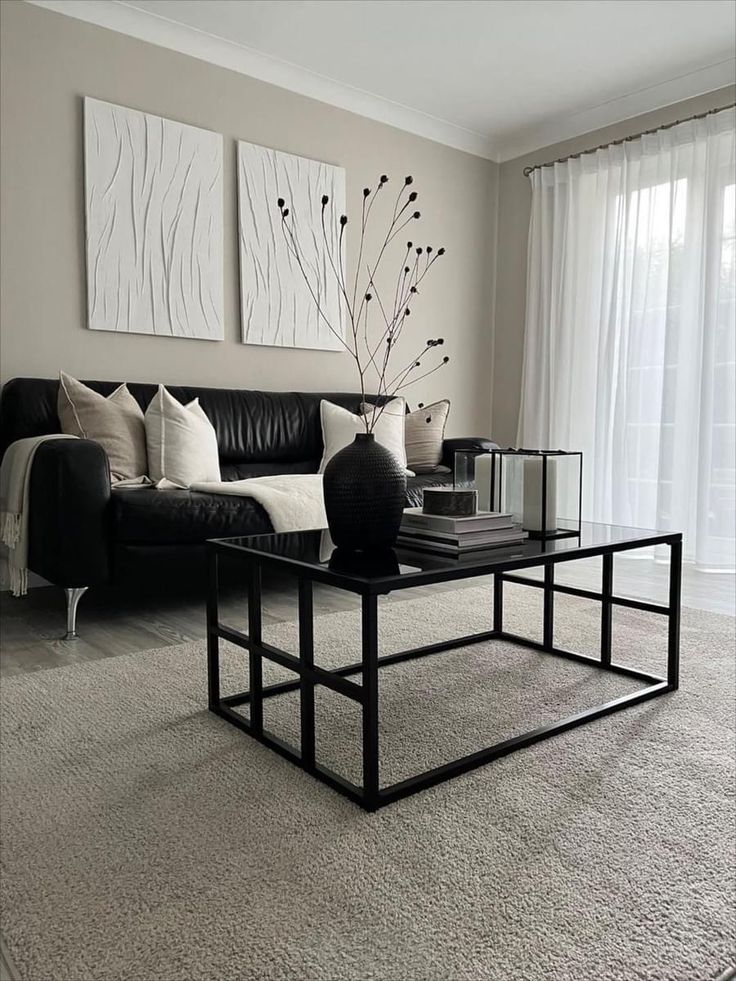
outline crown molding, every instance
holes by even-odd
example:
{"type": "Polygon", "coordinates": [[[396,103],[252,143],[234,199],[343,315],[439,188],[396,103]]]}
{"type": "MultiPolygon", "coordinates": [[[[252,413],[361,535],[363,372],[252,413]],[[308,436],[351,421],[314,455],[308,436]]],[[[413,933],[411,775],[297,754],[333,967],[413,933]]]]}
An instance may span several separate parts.
{"type": "Polygon", "coordinates": [[[497,141],[497,159],[499,163],[518,158],[539,150],[668,106],[736,84],[736,59],[728,58],[714,64],[575,113],[550,118],[536,125],[523,128],[497,141]]]}
{"type": "Polygon", "coordinates": [[[470,154],[492,160],[496,159],[495,147],[490,137],[343,83],[242,45],[132,6],[118,0],[25,0],[33,5],[131,36],[260,80],[470,154]]]}
{"type": "Polygon", "coordinates": [[[260,80],[447,146],[496,162],[504,162],[623,121],[736,83],[736,61],[730,58],[577,112],[553,117],[498,138],[463,127],[310,71],[294,64],[130,5],[123,0],[25,0],[33,5],[131,36],[260,80]]]}

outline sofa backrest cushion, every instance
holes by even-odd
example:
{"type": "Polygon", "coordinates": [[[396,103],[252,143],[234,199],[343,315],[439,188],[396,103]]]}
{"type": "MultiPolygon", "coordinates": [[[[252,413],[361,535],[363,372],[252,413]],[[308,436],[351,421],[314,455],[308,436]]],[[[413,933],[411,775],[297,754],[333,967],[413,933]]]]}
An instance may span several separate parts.
{"type": "MultiPolygon", "coordinates": [[[[317,472],[323,449],[320,418],[320,401],[325,399],[358,413],[362,395],[350,393],[266,392],[167,385],[168,391],[184,405],[196,397],[216,430],[223,480],[271,472],[317,472]]],[[[13,441],[26,437],[60,432],[57,410],[58,380],[27,378],[14,378],[4,385],[0,399],[0,454],[13,441]]],[[[157,391],[156,384],[128,383],[128,388],[144,411],[157,391]]],[[[116,381],[84,381],[86,385],[103,395],[108,396],[121,383],[116,381]]]]}

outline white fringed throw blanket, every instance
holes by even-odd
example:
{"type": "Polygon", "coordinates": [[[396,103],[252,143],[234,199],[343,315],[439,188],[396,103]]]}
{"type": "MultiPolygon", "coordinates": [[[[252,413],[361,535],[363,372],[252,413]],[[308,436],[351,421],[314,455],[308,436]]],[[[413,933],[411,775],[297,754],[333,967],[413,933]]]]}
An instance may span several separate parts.
{"type": "Polygon", "coordinates": [[[76,439],[77,437],[62,433],[21,439],[11,444],[6,451],[0,467],[0,541],[8,547],[8,563],[11,592],[13,596],[26,595],[28,583],[28,512],[30,477],[34,456],[39,446],[48,439],[76,439]]]}
{"type": "Polygon", "coordinates": [[[251,497],[261,504],[266,511],[276,532],[288,532],[324,528],[327,522],[324,504],[321,474],[287,474],[220,482],[202,482],[191,484],[191,490],[209,493],[251,497]]]}
{"type": "MultiPolygon", "coordinates": [[[[194,483],[190,489],[209,493],[251,497],[264,507],[276,532],[298,531],[323,528],[327,525],[322,486],[322,474],[286,474],[232,481],[194,483]]],[[[9,549],[10,588],[14,596],[26,595],[28,583],[28,503],[31,467],[37,447],[46,440],[64,438],[75,439],[75,436],[57,434],[17,440],[6,451],[0,470],[0,539],[9,549]]],[[[140,478],[136,480],[118,482],[116,486],[144,484],[151,482],[140,478]]]]}

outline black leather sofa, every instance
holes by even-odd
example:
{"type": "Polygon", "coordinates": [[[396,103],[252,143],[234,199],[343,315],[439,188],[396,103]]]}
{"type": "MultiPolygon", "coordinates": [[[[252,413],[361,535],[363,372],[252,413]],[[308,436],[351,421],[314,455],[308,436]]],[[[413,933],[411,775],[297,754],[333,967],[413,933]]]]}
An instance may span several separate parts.
{"type": "MultiPolygon", "coordinates": [[[[203,576],[203,544],[207,539],[266,533],[273,530],[265,510],[252,499],[177,490],[111,488],[107,456],[98,442],[79,440],[46,440],[36,452],[30,478],[29,569],[67,591],[69,636],[74,634],[74,617],[79,596],[89,586],[169,586],[203,576]]],[[[357,413],[361,399],[360,394],[338,393],[271,392],[168,386],[173,396],[184,403],[197,397],[217,432],[223,481],[270,474],[317,472],[322,453],[319,401],[325,398],[357,413]]],[[[60,432],[57,408],[58,380],[17,378],[5,383],[0,398],[0,454],[16,439],[60,432]]],[[[442,471],[408,478],[407,505],[420,505],[423,487],[448,483],[456,449],[486,449],[494,445],[489,439],[472,437],[445,440],[442,471]]],[[[156,385],[128,383],[131,392],[144,410],[157,390],[156,385]]],[[[119,383],[87,381],[88,386],[104,395],[110,394],[119,383]]]]}

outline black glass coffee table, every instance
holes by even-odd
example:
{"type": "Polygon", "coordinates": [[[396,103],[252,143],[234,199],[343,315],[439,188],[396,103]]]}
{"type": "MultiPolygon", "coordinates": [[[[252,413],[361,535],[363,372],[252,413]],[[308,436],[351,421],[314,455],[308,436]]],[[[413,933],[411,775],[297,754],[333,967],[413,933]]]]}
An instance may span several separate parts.
{"type": "Polygon", "coordinates": [[[209,582],[207,608],[208,697],[210,710],[367,810],[379,808],[557,734],[678,688],[682,534],[583,523],[578,537],[528,542],[509,548],[495,548],[460,559],[401,548],[369,562],[335,551],[326,559],[323,530],[208,541],[209,582]],[[378,700],[379,667],[496,639],[643,681],[643,688],[482,749],[389,786],[381,787],[379,780],[379,723],[378,700]],[[480,577],[493,574],[493,623],[489,630],[378,657],[378,598],[395,590],[480,577]],[[318,684],[358,703],[362,708],[363,784],[359,787],[321,764],[315,759],[315,688],[318,684]],[[362,597],[362,660],[329,670],[315,664],[313,630],[313,583],[325,583],[362,597]],[[668,631],[666,678],[613,662],[612,613],[614,605],[666,616],[668,631]],[[617,596],[613,592],[614,554],[655,545],[670,546],[669,597],[666,605],[617,596]],[[263,642],[261,622],[261,573],[269,568],[290,572],[298,581],[299,654],[295,655],[263,642]],[[599,659],[564,649],[554,644],[554,595],[566,594],[598,601],[601,606],[601,638],[599,659]],[[503,598],[506,581],[543,590],[543,639],[541,643],[504,630],[503,598]],[[219,562],[223,556],[242,564],[248,583],[248,634],[220,622],[218,614],[219,562]],[[293,747],[263,728],[263,699],[298,690],[300,694],[300,748],[293,747]],[[221,696],[219,643],[222,638],[249,651],[249,691],[221,696]],[[555,567],[561,563],[597,556],[603,557],[601,591],[556,584],[555,567]],[[263,686],[263,658],[294,672],[295,680],[263,686]],[[542,565],[545,574],[541,580],[518,575],[517,571],[542,565]],[[236,710],[248,704],[249,718],[236,710]],[[350,679],[360,674],[361,684],[350,679]]]}

